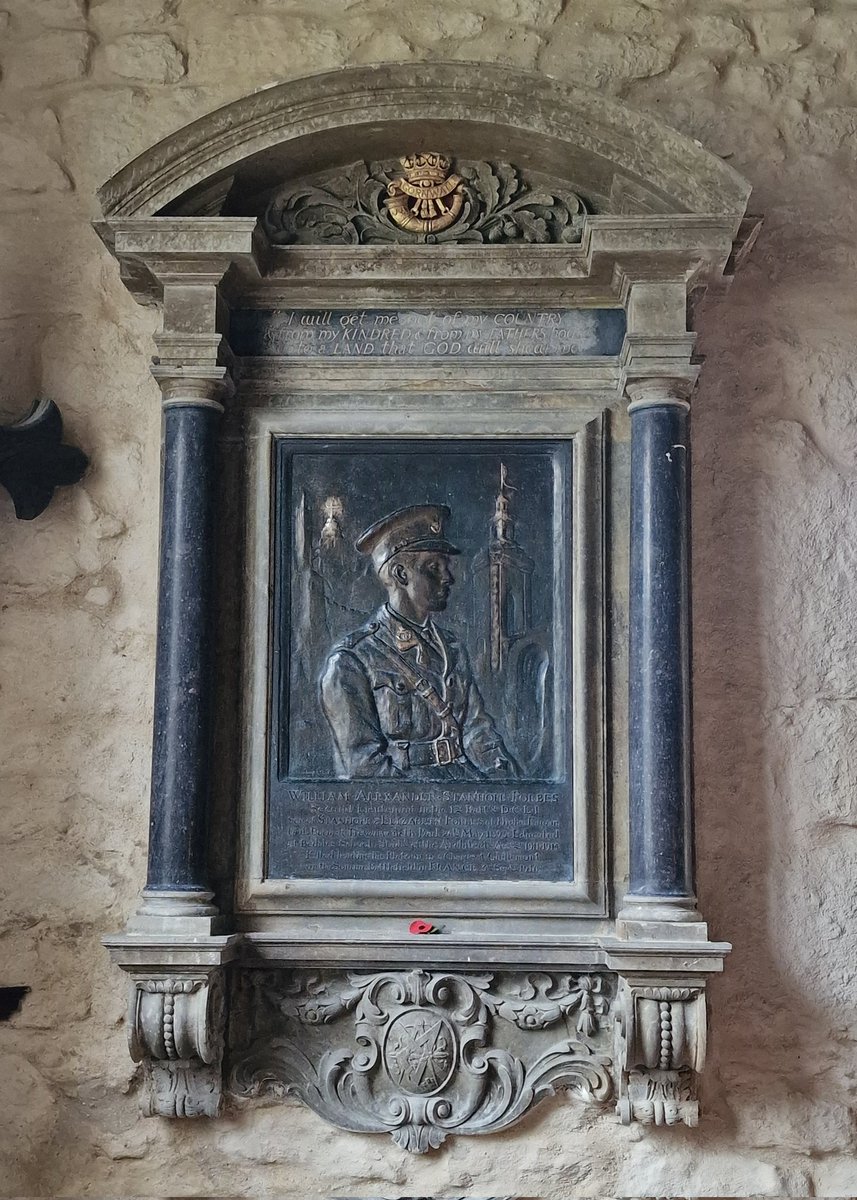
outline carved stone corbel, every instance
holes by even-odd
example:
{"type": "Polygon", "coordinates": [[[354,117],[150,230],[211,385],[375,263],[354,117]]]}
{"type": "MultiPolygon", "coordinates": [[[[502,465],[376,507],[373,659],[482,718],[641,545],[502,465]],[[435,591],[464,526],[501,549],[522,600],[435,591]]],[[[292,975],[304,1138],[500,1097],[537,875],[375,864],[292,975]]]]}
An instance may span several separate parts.
{"type": "Polygon", "coordinates": [[[129,1046],[132,1059],[143,1064],[147,1088],[140,1105],[145,1116],[191,1117],[220,1115],[222,1108],[221,1064],[223,1054],[225,1015],[223,972],[216,970],[208,973],[151,977],[134,976],[131,983],[129,1011],[129,1046]]]}
{"type": "Polygon", "coordinates": [[[697,1077],[704,1064],[706,1045],[706,1013],[704,987],[698,983],[682,986],[658,986],[621,980],[618,997],[616,1030],[617,1113],[625,1126],[635,1122],[652,1125],[698,1125],[697,1077]]]}

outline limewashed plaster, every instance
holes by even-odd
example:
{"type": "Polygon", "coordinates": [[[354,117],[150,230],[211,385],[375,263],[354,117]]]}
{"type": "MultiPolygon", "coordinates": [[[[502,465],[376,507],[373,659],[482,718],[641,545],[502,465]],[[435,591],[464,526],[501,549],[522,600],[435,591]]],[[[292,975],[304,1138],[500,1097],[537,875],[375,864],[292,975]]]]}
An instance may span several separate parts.
{"type": "Polygon", "coordinates": [[[0,407],[8,420],[42,393],[61,405],[69,437],[93,459],[83,485],[60,493],[43,517],[23,525],[0,496],[4,750],[0,893],[0,981],[31,986],[19,1013],[0,1028],[0,1193],[8,1195],[522,1195],[554,1200],[575,1195],[850,1195],[855,1193],[854,859],[857,708],[854,693],[854,483],[857,460],[854,142],[857,130],[857,7],[837,0],[816,7],[757,0],[618,3],[607,0],[461,0],[403,7],[390,1],[176,0],[4,0],[0,24],[0,407]],[[342,1134],[291,1103],[210,1123],[145,1120],[138,1113],[139,1078],[126,1049],[124,985],[98,940],[129,917],[145,868],[158,505],[159,393],[148,372],[158,314],[135,305],[89,223],[99,215],[95,189],[135,154],[210,109],[280,80],[348,64],[436,59],[510,63],[591,87],[648,111],[722,156],[755,186],[750,210],[765,213],[765,230],[726,298],[710,296],[695,318],[706,363],[694,401],[694,629],[696,778],[700,898],[714,934],[735,942],[724,976],[712,983],[713,1038],[698,1130],[628,1128],[559,1097],[508,1135],[457,1140],[440,1155],[414,1160],[385,1139],[342,1134]]]}

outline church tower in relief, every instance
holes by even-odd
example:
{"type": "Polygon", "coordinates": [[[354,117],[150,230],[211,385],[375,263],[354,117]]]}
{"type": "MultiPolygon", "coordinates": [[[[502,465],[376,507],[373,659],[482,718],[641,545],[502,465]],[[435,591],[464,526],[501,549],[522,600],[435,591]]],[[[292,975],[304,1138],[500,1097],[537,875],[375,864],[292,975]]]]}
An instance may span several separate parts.
{"type": "Polygon", "coordinates": [[[516,542],[509,493],[516,490],[509,484],[506,464],[500,464],[500,486],[495,502],[495,511],[492,519],[487,557],[490,609],[489,631],[490,665],[493,674],[503,672],[511,645],[530,631],[532,623],[532,587],[533,561],[516,542]]]}

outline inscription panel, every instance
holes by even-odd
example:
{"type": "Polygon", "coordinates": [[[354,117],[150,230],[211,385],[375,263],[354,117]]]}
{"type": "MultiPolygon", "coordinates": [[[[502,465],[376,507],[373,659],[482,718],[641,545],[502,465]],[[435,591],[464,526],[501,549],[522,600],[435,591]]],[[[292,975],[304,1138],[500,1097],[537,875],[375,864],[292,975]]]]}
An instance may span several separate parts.
{"type": "Polygon", "coordinates": [[[317,310],[243,310],[233,313],[230,340],[236,354],[251,356],[362,358],[408,357],[447,358],[609,356],[619,354],[625,331],[625,315],[622,309],[535,310],[531,309],[481,310],[317,310]]]}
{"type": "Polygon", "coordinates": [[[288,789],[287,804],[279,805],[270,826],[271,857],[275,861],[287,857],[291,876],[302,878],[495,879],[559,879],[568,877],[566,850],[569,832],[566,794],[558,788],[523,786],[505,791],[458,787],[417,790],[388,784],[357,787],[299,785],[288,789]]]}
{"type": "Polygon", "coordinates": [[[440,441],[279,439],[275,439],[274,629],[267,830],[268,878],[443,880],[489,879],[567,881],[572,879],[570,566],[572,450],[570,442],[479,439],[440,441]]]}

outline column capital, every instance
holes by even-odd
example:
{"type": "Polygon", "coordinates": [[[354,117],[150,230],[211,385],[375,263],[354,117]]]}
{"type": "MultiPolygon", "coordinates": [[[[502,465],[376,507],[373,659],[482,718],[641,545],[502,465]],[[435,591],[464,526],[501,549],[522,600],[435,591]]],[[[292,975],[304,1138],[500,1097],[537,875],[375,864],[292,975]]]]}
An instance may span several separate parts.
{"type": "Polygon", "coordinates": [[[645,408],[671,406],[686,412],[690,409],[690,398],[696,382],[696,375],[691,376],[658,376],[630,379],[625,382],[625,393],[628,400],[628,409],[629,413],[645,408]]]}
{"type": "Polygon", "coordinates": [[[224,404],[235,388],[231,373],[227,366],[212,362],[209,366],[204,363],[166,362],[159,359],[153,364],[151,371],[161,390],[163,407],[189,406],[215,408],[218,412],[223,412],[224,404]]]}
{"type": "Polygon", "coordinates": [[[660,391],[663,402],[669,403],[671,399],[688,401],[702,366],[694,355],[696,335],[688,332],[651,334],[628,331],[620,355],[624,391],[629,395],[632,406],[638,401],[631,391],[639,391],[641,400],[652,399],[660,391]]]}
{"type": "Polygon", "coordinates": [[[162,328],[154,335],[158,354],[153,359],[152,372],[161,389],[165,404],[216,405],[221,408],[233,389],[234,357],[226,337],[229,319],[228,310],[218,281],[171,283],[164,286],[162,328]]]}

